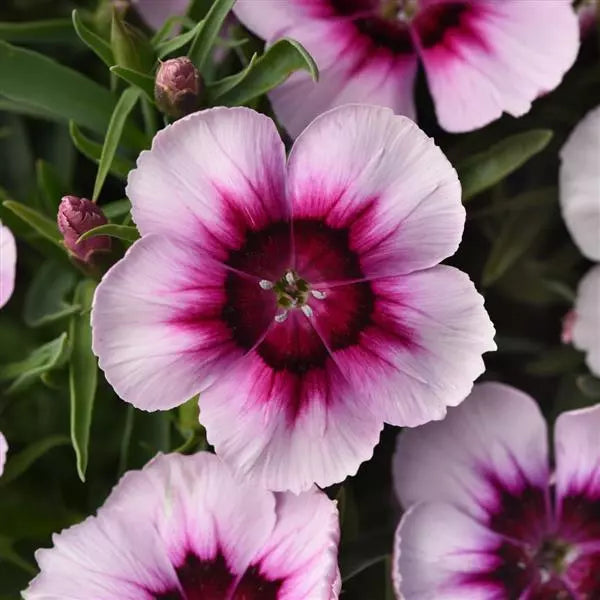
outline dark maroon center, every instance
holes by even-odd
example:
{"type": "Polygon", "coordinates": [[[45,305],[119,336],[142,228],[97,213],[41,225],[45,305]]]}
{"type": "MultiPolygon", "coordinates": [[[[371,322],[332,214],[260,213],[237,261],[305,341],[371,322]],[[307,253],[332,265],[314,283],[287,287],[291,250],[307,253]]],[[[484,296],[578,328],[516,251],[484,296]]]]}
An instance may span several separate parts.
{"type": "Polygon", "coordinates": [[[222,600],[227,597],[233,600],[276,600],[282,584],[281,580],[271,581],[264,577],[256,566],[250,567],[238,582],[231,572],[223,556],[219,554],[213,560],[202,560],[193,554],[189,554],[183,564],[175,569],[184,595],[178,590],[168,590],[155,596],[156,600],[222,600]],[[231,592],[234,586],[235,591],[231,592]]]}
{"type": "Polygon", "coordinates": [[[327,282],[354,281],[364,278],[358,257],[349,247],[348,230],[330,228],[319,220],[300,219],[294,222],[294,247],[292,253],[290,241],[290,226],[286,223],[276,223],[258,232],[249,232],[242,247],[230,254],[227,264],[234,269],[226,279],[226,303],[223,310],[223,316],[239,346],[246,350],[256,347],[257,352],[272,369],[300,375],[324,365],[329,352],[309,320],[325,321],[329,350],[339,350],[357,343],[361,332],[368,324],[374,307],[374,298],[370,284],[366,282],[337,286],[329,292],[327,282]],[[288,289],[290,297],[299,300],[295,308],[282,304],[281,281],[285,281],[286,274],[293,274],[288,289]],[[239,276],[237,272],[252,273],[261,278],[265,286],[261,288],[256,278],[239,276]],[[307,306],[315,308],[317,315],[311,316],[302,310],[307,306]],[[275,316],[283,318],[282,322],[275,321],[275,316]],[[273,284],[273,289],[266,288],[267,283],[273,284]],[[268,329],[270,334],[262,340],[268,329]]]}
{"type": "Polygon", "coordinates": [[[464,31],[469,29],[467,17],[471,8],[468,2],[461,1],[457,2],[446,2],[437,4],[433,4],[425,10],[419,12],[414,19],[413,24],[419,36],[422,46],[427,49],[437,45],[443,43],[445,36],[453,31],[464,31]]]}

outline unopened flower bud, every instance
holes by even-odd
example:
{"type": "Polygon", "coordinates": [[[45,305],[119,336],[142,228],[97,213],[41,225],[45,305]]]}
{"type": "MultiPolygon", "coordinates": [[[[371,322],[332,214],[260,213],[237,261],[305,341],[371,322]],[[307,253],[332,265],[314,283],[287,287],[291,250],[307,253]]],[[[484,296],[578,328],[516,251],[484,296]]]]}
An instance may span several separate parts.
{"type": "Polygon", "coordinates": [[[101,235],[77,242],[81,235],[97,227],[108,223],[101,209],[94,203],[87,199],[74,196],[64,196],[59,206],[57,218],[58,227],[63,236],[64,243],[68,250],[81,260],[85,262],[89,262],[92,254],[98,251],[109,251],[111,246],[111,240],[109,236],[101,235]]]}
{"type": "Polygon", "coordinates": [[[188,57],[179,57],[162,62],[156,75],[155,86],[155,99],[160,110],[169,116],[176,118],[184,116],[198,109],[200,95],[202,86],[200,73],[188,57]]]}

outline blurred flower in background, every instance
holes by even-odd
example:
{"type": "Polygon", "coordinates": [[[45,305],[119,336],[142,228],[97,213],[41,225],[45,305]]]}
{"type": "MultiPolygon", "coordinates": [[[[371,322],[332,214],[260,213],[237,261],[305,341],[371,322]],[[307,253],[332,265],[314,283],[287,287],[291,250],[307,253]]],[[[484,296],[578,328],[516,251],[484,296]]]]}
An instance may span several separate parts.
{"type": "Polygon", "coordinates": [[[579,46],[578,20],[569,0],[543,0],[543,11],[539,2],[518,0],[485,0],[463,1],[429,0],[318,0],[314,2],[267,0],[238,0],[234,10],[241,22],[269,43],[281,37],[293,38],[302,43],[316,60],[321,78],[316,84],[305,74],[297,73],[269,95],[275,112],[293,138],[318,114],[332,107],[349,102],[362,102],[386,106],[414,119],[416,114],[413,98],[413,88],[419,60],[423,65],[440,125],[449,132],[464,132],[484,126],[507,112],[516,117],[525,114],[538,96],[555,88],[575,60],[579,46]]]}
{"type": "Polygon", "coordinates": [[[129,177],[127,191],[142,238],[104,278],[97,290],[92,314],[93,348],[109,382],[123,399],[145,410],[170,409],[200,392],[201,421],[217,454],[238,470],[253,475],[269,489],[303,491],[314,483],[324,487],[342,480],[372,455],[384,422],[411,427],[445,415],[447,406],[461,403],[484,368],[482,353],[495,349],[494,330],[474,285],[462,271],[437,264],[455,252],[463,235],[464,215],[457,174],[439,148],[412,121],[379,107],[352,105],[332,110],[315,120],[295,143],[286,166],[285,150],[272,120],[246,108],[206,110],[186,117],[160,132],[129,177]]]}
{"type": "Polygon", "coordinates": [[[550,466],[546,423],[535,401],[515,388],[497,383],[478,384],[461,406],[450,410],[445,421],[402,432],[399,437],[393,464],[393,472],[397,494],[406,511],[397,530],[394,563],[394,580],[398,595],[405,600],[450,600],[472,598],[591,599],[600,598],[600,406],[562,413],[556,422],[554,440],[555,470],[550,466]]]}
{"type": "Polygon", "coordinates": [[[4,471],[5,459],[6,461],[6,456],[8,449],[8,445],[5,438],[1,431],[0,434],[0,477],[4,471]]]}
{"type": "Polygon", "coordinates": [[[0,221],[0,309],[7,304],[14,290],[16,270],[16,245],[14,237],[11,231],[4,225],[0,221]]]}
{"type": "MultiPolygon", "coordinates": [[[[600,106],[589,112],[585,117],[574,129],[561,151],[560,184],[560,202],[563,218],[574,241],[584,256],[594,261],[600,261],[600,106]]],[[[600,264],[591,268],[579,284],[573,311],[565,323],[564,338],[573,343],[575,347],[585,352],[588,366],[596,375],[600,375],[600,264]]]]}
{"type": "Polygon", "coordinates": [[[66,598],[77,600],[95,600],[108,597],[153,600],[229,599],[234,600],[273,600],[280,598],[295,600],[335,600],[338,596],[340,580],[337,565],[339,530],[337,510],[334,503],[316,489],[300,496],[271,493],[255,485],[235,480],[225,465],[212,454],[202,452],[191,456],[159,455],[141,471],[131,471],[121,479],[97,515],[53,537],[54,548],[38,550],[36,555],[41,571],[22,595],[27,600],[66,598]]]}

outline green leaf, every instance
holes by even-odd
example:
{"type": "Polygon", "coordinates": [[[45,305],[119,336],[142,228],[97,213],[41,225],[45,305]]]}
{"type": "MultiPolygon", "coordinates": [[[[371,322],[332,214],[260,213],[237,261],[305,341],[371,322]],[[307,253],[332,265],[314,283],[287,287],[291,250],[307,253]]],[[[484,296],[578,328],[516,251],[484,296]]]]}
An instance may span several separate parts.
{"type": "Polygon", "coordinates": [[[11,364],[0,365],[0,381],[5,381],[14,380],[6,392],[9,394],[22,390],[35,382],[43,373],[61,365],[65,358],[68,350],[67,345],[67,336],[64,332],[60,337],[35,349],[26,359],[11,364]]]}
{"type": "Polygon", "coordinates": [[[150,101],[154,102],[154,78],[150,76],[128,68],[117,65],[110,67],[110,71],[128,83],[140,89],[147,96],[150,101]]]}
{"type": "MultiPolygon", "coordinates": [[[[218,96],[219,103],[227,106],[240,105],[267,92],[280,84],[287,79],[290,74],[300,69],[304,69],[310,73],[314,80],[318,80],[318,69],[313,59],[299,43],[288,39],[281,39],[268,48],[262,56],[256,59],[244,77],[230,89],[218,96]]],[[[223,84],[223,80],[219,84],[223,84]]]]}
{"type": "Polygon", "coordinates": [[[75,272],[53,261],[45,261],[35,273],[25,296],[24,307],[24,321],[30,327],[40,327],[69,316],[78,310],[79,306],[67,303],[65,299],[72,290],[76,281],[76,276],[75,272]]]}
{"type": "Polygon", "coordinates": [[[258,53],[254,53],[251,58],[247,66],[241,71],[225,78],[207,85],[207,96],[213,101],[226,93],[242,82],[246,77],[254,66],[255,63],[258,57],[258,53]]]}
{"type": "Polygon", "coordinates": [[[204,21],[199,21],[192,29],[173,38],[157,45],[155,49],[159,58],[163,58],[181,48],[192,41],[199,33],[204,26],[204,21]]]}
{"type": "Polygon", "coordinates": [[[122,16],[117,10],[113,10],[111,27],[110,44],[115,61],[119,65],[142,73],[150,70],[155,61],[154,50],[151,45],[149,40],[142,31],[123,20],[122,16]]]}
{"type": "Polygon", "coordinates": [[[85,25],[79,16],[77,10],[73,10],[72,15],[72,24],[80,40],[94,52],[108,67],[112,66],[115,62],[112,50],[109,43],[85,25]]]}
{"type": "Polygon", "coordinates": [[[546,350],[526,365],[525,370],[528,373],[539,376],[555,376],[559,374],[572,372],[580,368],[583,363],[583,354],[572,347],[567,345],[562,345],[546,350]]]}
{"type": "Polygon", "coordinates": [[[542,129],[536,129],[507,137],[487,150],[469,158],[457,167],[463,191],[463,201],[467,201],[481,192],[491,187],[519,168],[533,156],[542,151],[549,143],[553,135],[552,130],[542,129]]]}
{"type": "Polygon", "coordinates": [[[101,206],[105,216],[110,220],[124,216],[128,214],[131,210],[131,202],[127,199],[122,199],[105,204],[101,206]]]}
{"type": "Polygon", "coordinates": [[[51,449],[61,445],[70,443],[69,437],[61,435],[52,435],[32,443],[18,453],[9,456],[4,473],[0,479],[0,486],[3,486],[11,482],[27,471],[30,466],[39,458],[51,449]]]}
{"type": "Polygon", "coordinates": [[[77,287],[74,297],[74,304],[79,304],[82,308],[81,312],[72,317],[69,329],[72,347],[69,374],[71,409],[71,439],[76,457],[77,472],[81,480],[85,482],[85,474],[88,462],[88,452],[89,438],[97,381],[97,363],[91,348],[92,342],[92,333],[90,321],[90,312],[96,283],[90,280],[84,280],[77,287]]]}
{"type": "Polygon", "coordinates": [[[20,203],[10,200],[3,202],[3,206],[9,210],[45,238],[64,250],[65,249],[62,243],[62,237],[55,221],[51,220],[37,211],[20,203]]]}
{"type": "MultiPolygon", "coordinates": [[[[87,138],[72,120],[69,124],[69,131],[74,145],[82,154],[94,162],[99,163],[102,150],[102,145],[87,138]]],[[[134,163],[115,155],[110,166],[109,171],[114,175],[123,179],[126,178],[130,170],[134,169],[134,163]]]]}
{"type": "Polygon", "coordinates": [[[15,22],[0,22],[0,39],[5,41],[23,44],[38,43],[72,43],[76,41],[70,20],[58,18],[56,19],[48,19],[37,21],[15,22]]]}
{"type": "MultiPolygon", "coordinates": [[[[34,576],[37,572],[37,570],[17,553],[14,548],[14,541],[7,537],[0,535],[0,558],[0,562],[5,561],[14,565],[27,572],[30,576],[34,576]]],[[[2,485],[2,480],[0,480],[0,485],[2,485]]]]}
{"type": "Polygon", "coordinates": [[[200,19],[195,19],[193,20],[186,16],[176,15],[167,19],[159,30],[154,35],[151,39],[151,43],[157,52],[158,47],[167,39],[168,39],[174,26],[181,24],[190,29],[193,28],[200,19]]]}
{"type": "Polygon", "coordinates": [[[140,90],[136,88],[128,88],[121,96],[115,108],[109,124],[101,154],[96,178],[94,186],[92,200],[96,201],[98,198],[105,180],[108,174],[119,144],[127,118],[140,97],[140,90]]]}
{"type": "Polygon", "coordinates": [[[62,118],[55,114],[47,111],[42,108],[31,105],[23,101],[14,101],[0,96],[0,111],[2,111],[49,121],[62,122],[62,118]]]}
{"type": "Polygon", "coordinates": [[[503,216],[508,212],[517,212],[535,208],[546,207],[556,205],[558,201],[558,188],[551,186],[536,189],[523,192],[511,198],[507,198],[484,208],[477,210],[469,210],[467,217],[469,219],[476,219],[484,217],[495,216],[499,215],[503,216]]]}
{"type": "Polygon", "coordinates": [[[49,215],[55,216],[62,197],[66,191],[65,187],[55,169],[50,164],[41,159],[36,162],[36,174],[38,187],[43,199],[43,205],[49,215]]]}
{"type": "Polygon", "coordinates": [[[135,242],[140,236],[136,226],[119,225],[110,223],[96,227],[82,234],[77,241],[77,243],[89,238],[101,235],[105,235],[123,240],[129,242],[135,242]]]}
{"type": "Polygon", "coordinates": [[[214,1],[201,25],[196,32],[196,36],[192,42],[188,55],[191,60],[201,72],[217,38],[226,17],[234,5],[235,0],[214,0],[214,1]]]}
{"type": "Polygon", "coordinates": [[[577,387],[586,397],[591,399],[596,400],[600,399],[600,379],[597,378],[590,374],[586,374],[577,377],[576,382],[577,387]]]}
{"type": "Polygon", "coordinates": [[[527,219],[520,213],[511,214],[505,220],[498,236],[493,245],[483,270],[482,280],[483,286],[489,286],[501,277],[532,247],[547,224],[551,215],[548,211],[538,215],[536,211],[536,218],[527,219]]]}
{"type": "MultiPolygon", "coordinates": [[[[109,91],[90,79],[38,53],[26,49],[14,47],[0,40],[0,93],[15,102],[22,102],[32,107],[51,114],[65,121],[74,120],[79,126],[84,126],[97,133],[104,135],[114,109],[115,102],[109,91]]],[[[145,135],[129,124],[125,129],[125,139],[128,144],[140,148],[146,145],[145,135]]]]}

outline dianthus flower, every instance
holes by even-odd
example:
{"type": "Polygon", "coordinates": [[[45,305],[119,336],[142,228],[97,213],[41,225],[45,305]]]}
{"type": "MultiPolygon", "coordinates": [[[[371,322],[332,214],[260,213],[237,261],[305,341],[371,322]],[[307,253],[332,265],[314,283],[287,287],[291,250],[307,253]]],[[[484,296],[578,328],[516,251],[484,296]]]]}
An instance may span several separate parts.
{"type": "Polygon", "coordinates": [[[350,102],[364,102],[390,107],[397,113],[415,118],[413,90],[419,61],[423,66],[440,125],[448,131],[461,132],[481,127],[500,117],[503,111],[515,116],[524,115],[538,96],[555,88],[575,60],[579,46],[578,20],[569,0],[328,0],[238,0],[234,8],[237,17],[252,31],[270,43],[282,37],[292,38],[303,44],[315,59],[320,71],[320,81],[315,84],[307,73],[297,73],[269,94],[275,113],[292,136],[296,137],[312,119],[329,108],[350,102]]]}
{"type": "Polygon", "coordinates": [[[400,434],[394,459],[394,479],[398,496],[406,511],[397,530],[393,573],[398,596],[406,600],[594,600],[600,597],[600,406],[566,412],[559,416],[554,429],[554,467],[550,462],[546,423],[536,403],[526,394],[504,384],[486,383],[475,386],[473,393],[442,422],[429,424],[400,434]]]}
{"type": "Polygon", "coordinates": [[[145,410],[171,409],[200,392],[201,420],[217,453],[237,470],[256,476],[268,489],[297,491],[341,481],[371,456],[384,422],[412,426],[445,416],[446,406],[461,403],[484,368],[482,353],[494,349],[493,328],[473,283],[460,270],[437,263],[455,252],[461,238],[465,217],[457,174],[439,149],[412,121],[379,107],[353,105],[335,109],[315,120],[297,140],[286,163],[285,150],[272,120],[247,108],[215,108],[191,115],[161,131],[129,177],[127,192],[141,237],[98,285],[92,313],[93,348],[109,382],[123,399],[145,410]]]}
{"type": "Polygon", "coordinates": [[[0,309],[6,304],[12,295],[14,289],[16,270],[16,244],[13,235],[9,229],[0,222],[0,309]]]}
{"type": "Polygon", "coordinates": [[[40,550],[35,554],[41,571],[22,595],[27,600],[105,600],[109,598],[128,600],[333,600],[338,598],[340,583],[337,561],[339,530],[337,510],[334,503],[323,493],[314,489],[299,496],[288,493],[271,493],[253,484],[238,481],[218,458],[208,453],[199,453],[193,456],[159,455],[142,470],[129,472],[121,480],[97,514],[53,537],[54,548],[40,550]]]}

